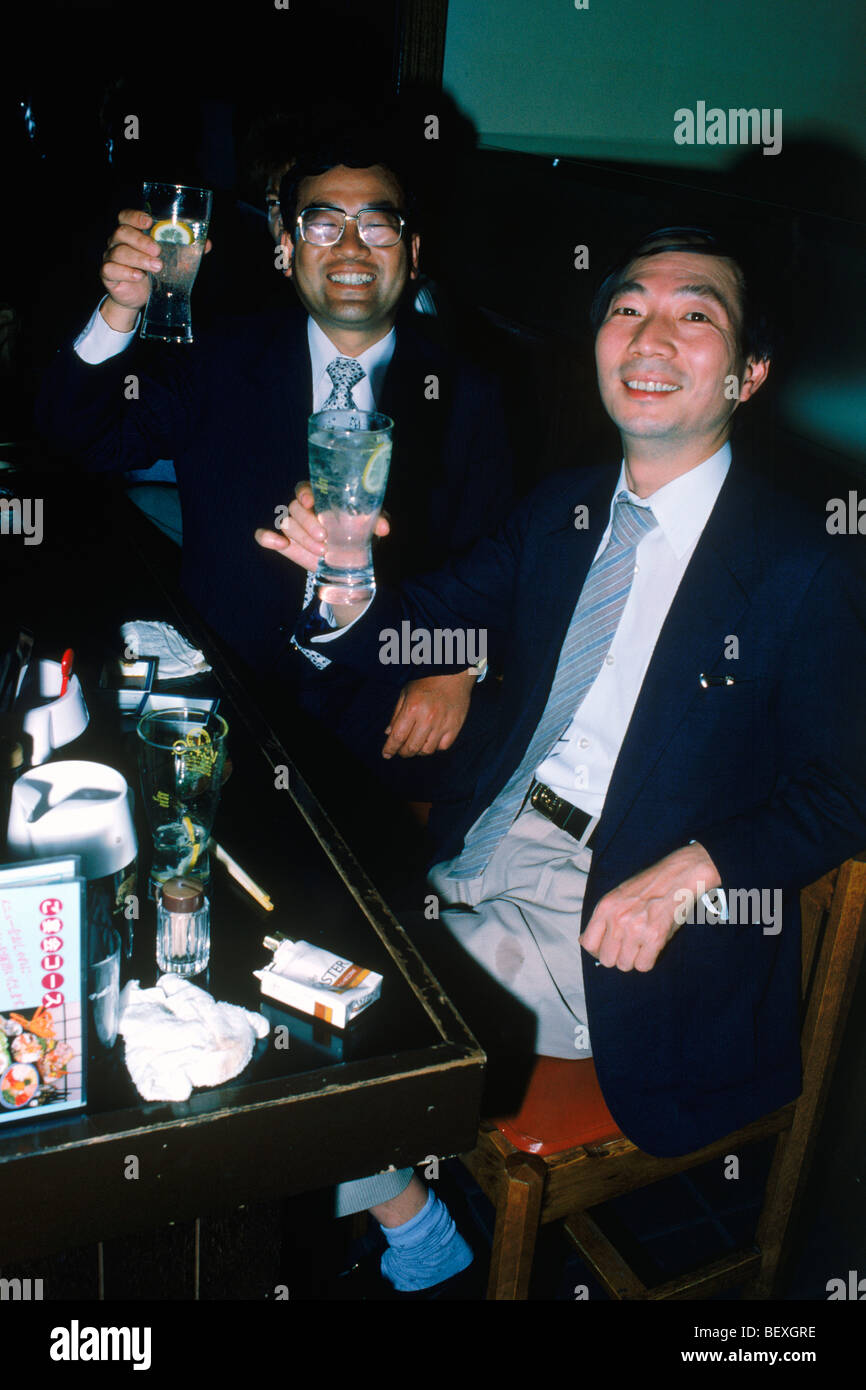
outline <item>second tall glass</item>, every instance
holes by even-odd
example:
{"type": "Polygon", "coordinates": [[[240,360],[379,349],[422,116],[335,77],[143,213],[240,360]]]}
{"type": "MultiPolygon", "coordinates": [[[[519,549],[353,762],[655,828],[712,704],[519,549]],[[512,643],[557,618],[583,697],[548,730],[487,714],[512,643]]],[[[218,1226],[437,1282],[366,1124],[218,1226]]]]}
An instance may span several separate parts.
{"type": "Polygon", "coordinates": [[[218,805],[226,754],[227,722],[219,716],[194,707],[150,712],[140,719],[137,728],[139,739],[139,762],[144,805],[153,838],[153,857],[150,877],[152,889],[170,879],[191,876],[206,884],[210,870],[208,845],[218,805]]]}
{"type": "Polygon", "coordinates": [[[366,601],[376,592],[371,545],[375,525],[383,504],[391,461],[393,421],[383,414],[353,410],[326,410],[310,416],[308,428],[309,475],[314,495],[315,510],[326,532],[325,549],[316,573],[317,593],[323,601],[333,604],[354,604],[366,601]]]}

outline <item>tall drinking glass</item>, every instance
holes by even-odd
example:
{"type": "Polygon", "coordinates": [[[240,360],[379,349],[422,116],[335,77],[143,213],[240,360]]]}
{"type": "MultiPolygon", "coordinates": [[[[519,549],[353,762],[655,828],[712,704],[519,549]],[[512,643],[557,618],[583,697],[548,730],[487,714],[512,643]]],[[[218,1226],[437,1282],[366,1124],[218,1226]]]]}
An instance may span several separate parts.
{"type": "Polygon", "coordinates": [[[311,415],[308,425],[309,474],[314,496],[315,508],[326,534],[324,555],[320,558],[316,575],[317,594],[323,601],[333,604],[363,603],[376,592],[371,546],[375,524],[382,507],[390,468],[393,421],[385,415],[357,410],[328,410],[311,415]]]}
{"type": "Polygon", "coordinates": [[[143,209],[154,219],[149,234],[156,243],[163,269],[150,275],[151,291],[141,325],[141,337],[179,343],[193,343],[190,304],[190,294],[203,255],[211,212],[212,193],[205,189],[160,183],[144,183],[143,209]]]}
{"type": "MultiPolygon", "coordinates": [[[[88,988],[89,1018],[95,1037],[101,1045],[111,1050],[116,1040],[118,1029],[119,989],[121,943],[119,933],[110,929],[97,932],[89,947],[92,958],[88,962],[88,988]]],[[[92,1043],[89,1049],[92,1055],[96,1045],[92,1043]]]]}
{"type": "Polygon", "coordinates": [[[206,884],[210,870],[208,846],[218,804],[226,754],[227,722],[207,711],[185,708],[149,712],[139,720],[137,728],[140,772],[144,805],[153,839],[153,855],[150,875],[152,892],[165,881],[189,875],[206,884]]]}

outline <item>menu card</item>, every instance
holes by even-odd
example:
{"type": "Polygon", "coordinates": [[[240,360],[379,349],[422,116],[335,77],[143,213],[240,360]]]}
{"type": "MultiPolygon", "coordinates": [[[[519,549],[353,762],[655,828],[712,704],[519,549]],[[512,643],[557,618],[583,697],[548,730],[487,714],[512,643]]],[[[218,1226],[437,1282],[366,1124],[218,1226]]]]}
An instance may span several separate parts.
{"type": "Polygon", "coordinates": [[[0,1124],[84,1107],[85,1101],[85,1017],[84,960],[86,887],[77,855],[53,860],[31,861],[0,867],[0,1124]]]}

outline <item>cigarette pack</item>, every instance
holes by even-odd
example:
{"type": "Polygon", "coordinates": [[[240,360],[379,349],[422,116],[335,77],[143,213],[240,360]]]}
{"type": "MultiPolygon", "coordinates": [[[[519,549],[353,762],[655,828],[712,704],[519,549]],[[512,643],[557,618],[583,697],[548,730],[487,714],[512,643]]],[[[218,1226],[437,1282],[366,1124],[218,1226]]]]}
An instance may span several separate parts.
{"type": "Polygon", "coordinates": [[[343,1028],[380,997],[382,976],[306,942],[294,942],[277,935],[265,938],[264,944],[275,952],[273,961],[263,969],[253,972],[260,981],[262,993],[301,1012],[308,1014],[338,1028],[343,1028]]]}

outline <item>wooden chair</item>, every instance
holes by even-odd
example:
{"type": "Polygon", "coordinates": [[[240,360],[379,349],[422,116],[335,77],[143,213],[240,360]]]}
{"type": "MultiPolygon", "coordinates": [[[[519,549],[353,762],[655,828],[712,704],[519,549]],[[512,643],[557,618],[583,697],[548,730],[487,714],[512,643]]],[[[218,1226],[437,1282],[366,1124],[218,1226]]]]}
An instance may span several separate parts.
{"type": "Polygon", "coordinates": [[[802,892],[803,1092],[797,1101],[696,1152],[675,1158],[656,1158],[643,1153],[618,1131],[604,1104],[591,1062],[539,1058],[521,1112],[508,1120],[483,1122],[475,1150],[461,1158],[497,1211],[487,1298],[491,1300],[526,1300],[538,1226],[564,1217],[566,1232],[612,1300],[692,1299],[711,1296],[728,1287],[742,1283],[744,1299],[771,1298],[804,1187],[863,951],[866,934],[866,853],[845,863],[802,892]],[[643,1284],[587,1211],[599,1204],[774,1135],[779,1134],[753,1247],[737,1251],[695,1271],[651,1288],[643,1284]]]}

